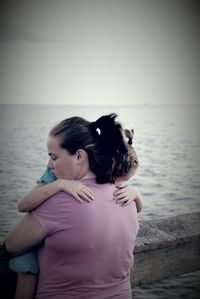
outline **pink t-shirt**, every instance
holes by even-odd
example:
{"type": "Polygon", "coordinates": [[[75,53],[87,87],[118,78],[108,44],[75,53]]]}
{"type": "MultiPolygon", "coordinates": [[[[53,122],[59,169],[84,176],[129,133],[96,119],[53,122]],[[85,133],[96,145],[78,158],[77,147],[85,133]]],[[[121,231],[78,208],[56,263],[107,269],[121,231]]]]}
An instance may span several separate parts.
{"type": "Polygon", "coordinates": [[[61,192],[52,197],[32,212],[33,216],[37,219],[43,228],[46,235],[44,246],[39,251],[39,264],[40,270],[36,298],[41,299],[69,299],[73,298],[80,299],[109,299],[114,298],[123,299],[127,299],[131,298],[131,288],[129,279],[130,272],[133,262],[133,251],[135,240],[138,230],[138,221],[135,203],[122,207],[113,200],[113,193],[115,190],[115,185],[111,184],[97,184],[94,179],[81,180],[95,193],[95,200],[90,203],[85,202],[80,203],[68,194],[61,192]]]}

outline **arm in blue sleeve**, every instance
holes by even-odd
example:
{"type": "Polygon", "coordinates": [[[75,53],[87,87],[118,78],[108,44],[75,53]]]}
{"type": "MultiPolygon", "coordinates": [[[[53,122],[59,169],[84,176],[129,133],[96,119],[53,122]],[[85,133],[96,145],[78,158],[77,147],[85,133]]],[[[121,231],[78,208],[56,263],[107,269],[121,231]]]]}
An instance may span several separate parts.
{"type": "Polygon", "coordinates": [[[41,184],[40,183],[44,184],[48,184],[55,181],[56,179],[56,178],[51,169],[49,168],[47,168],[43,174],[40,179],[37,180],[37,184],[41,184]]]}

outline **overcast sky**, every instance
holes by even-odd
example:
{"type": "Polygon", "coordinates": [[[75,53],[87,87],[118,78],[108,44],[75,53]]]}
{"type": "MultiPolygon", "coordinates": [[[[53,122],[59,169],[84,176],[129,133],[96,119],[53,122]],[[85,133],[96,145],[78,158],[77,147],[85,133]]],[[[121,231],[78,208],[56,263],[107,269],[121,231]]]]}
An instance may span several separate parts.
{"type": "Polygon", "coordinates": [[[200,29],[200,18],[199,1],[187,0],[76,0],[50,1],[6,0],[1,2],[0,23],[0,103],[71,104],[128,104],[177,104],[200,103],[200,61],[199,57],[200,49],[199,37],[200,29]]]}

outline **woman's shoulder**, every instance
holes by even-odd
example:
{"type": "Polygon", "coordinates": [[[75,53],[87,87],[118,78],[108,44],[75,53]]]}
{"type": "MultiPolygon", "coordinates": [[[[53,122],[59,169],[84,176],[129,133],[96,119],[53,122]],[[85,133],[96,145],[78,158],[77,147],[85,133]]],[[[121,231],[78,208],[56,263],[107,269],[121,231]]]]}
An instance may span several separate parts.
{"type": "Polygon", "coordinates": [[[70,195],[62,191],[57,192],[57,193],[50,197],[40,205],[36,207],[33,211],[38,213],[42,211],[52,211],[52,210],[56,212],[59,208],[59,203],[63,201],[64,198],[66,201],[66,197],[70,195]]]}

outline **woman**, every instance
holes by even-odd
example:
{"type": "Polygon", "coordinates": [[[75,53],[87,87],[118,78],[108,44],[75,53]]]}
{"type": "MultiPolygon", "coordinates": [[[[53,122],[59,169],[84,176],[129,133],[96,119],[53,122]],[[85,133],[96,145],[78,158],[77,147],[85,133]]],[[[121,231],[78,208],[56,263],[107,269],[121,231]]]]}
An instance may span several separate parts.
{"type": "Polygon", "coordinates": [[[72,117],[61,122],[50,131],[47,147],[50,158],[50,165],[57,179],[68,179],[79,180],[92,190],[95,199],[90,205],[80,204],[72,199],[72,196],[63,192],[59,192],[30,213],[25,215],[15,228],[6,238],[6,246],[9,252],[20,251],[33,246],[44,240],[44,245],[39,251],[39,262],[40,270],[36,298],[52,298],[56,299],[71,298],[117,298],[131,298],[131,290],[129,276],[133,260],[133,248],[138,229],[137,213],[135,203],[122,207],[113,200],[115,189],[114,183],[117,177],[125,175],[123,165],[120,173],[115,171],[116,167],[128,152],[129,148],[123,137],[121,125],[115,121],[116,114],[102,117],[93,124],[79,117],[72,117]]]}

